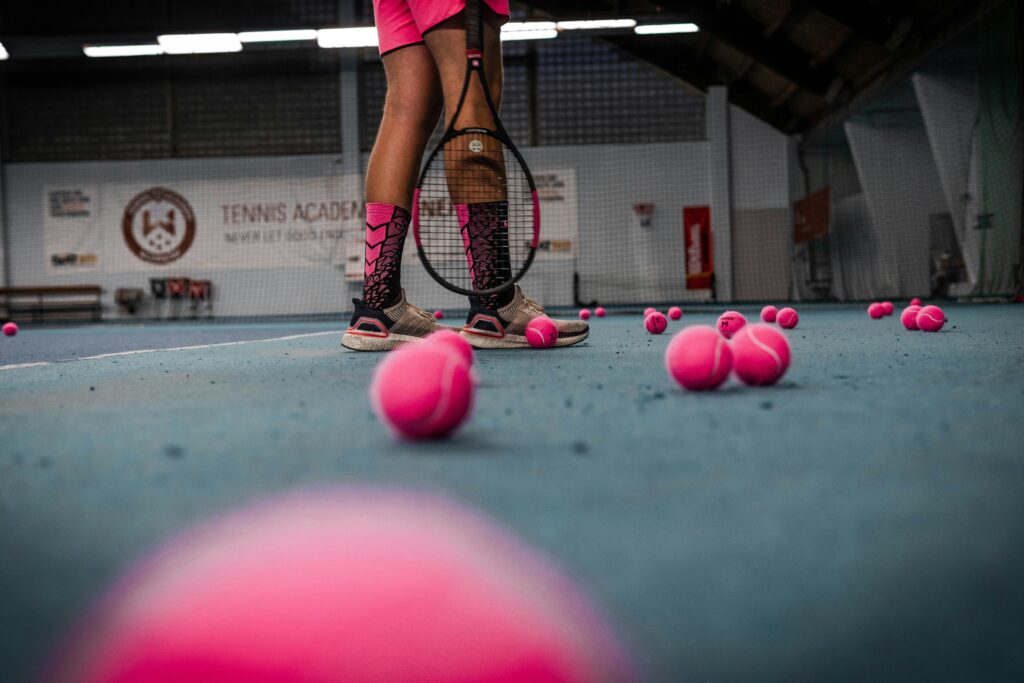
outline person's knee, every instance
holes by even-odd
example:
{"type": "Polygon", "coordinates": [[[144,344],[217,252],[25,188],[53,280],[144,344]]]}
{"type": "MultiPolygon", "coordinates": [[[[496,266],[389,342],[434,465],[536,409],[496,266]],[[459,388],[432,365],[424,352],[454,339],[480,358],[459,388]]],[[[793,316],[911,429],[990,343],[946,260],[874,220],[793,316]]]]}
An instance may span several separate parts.
{"type": "Polygon", "coordinates": [[[434,92],[425,92],[411,93],[389,90],[385,102],[384,117],[388,122],[422,131],[429,135],[437,124],[441,113],[442,103],[440,96],[434,92]]]}

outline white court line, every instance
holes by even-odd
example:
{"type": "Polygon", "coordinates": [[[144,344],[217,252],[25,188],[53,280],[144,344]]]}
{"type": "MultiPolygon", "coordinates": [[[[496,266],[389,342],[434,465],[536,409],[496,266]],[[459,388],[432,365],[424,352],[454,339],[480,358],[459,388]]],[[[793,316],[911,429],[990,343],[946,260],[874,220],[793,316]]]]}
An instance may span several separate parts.
{"type": "Polygon", "coordinates": [[[85,357],[50,361],[33,362],[0,366],[0,371],[34,367],[47,366],[60,363],[95,360],[116,357],[137,355],[150,353],[193,350],[249,344],[292,340],[319,336],[341,334],[341,330],[333,331],[309,333],[262,339],[235,341],[186,346],[150,349],[143,349],[109,353],[85,357]]]}

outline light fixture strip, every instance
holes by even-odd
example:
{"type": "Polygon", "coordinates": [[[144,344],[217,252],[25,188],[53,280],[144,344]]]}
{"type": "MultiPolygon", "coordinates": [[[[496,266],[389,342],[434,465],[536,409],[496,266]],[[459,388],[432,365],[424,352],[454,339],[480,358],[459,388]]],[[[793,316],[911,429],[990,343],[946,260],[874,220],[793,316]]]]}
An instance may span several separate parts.
{"type": "Polygon", "coordinates": [[[681,33],[694,33],[699,31],[699,27],[693,23],[680,23],[676,24],[661,24],[639,25],[634,28],[635,33],[639,35],[651,35],[681,33]]]}

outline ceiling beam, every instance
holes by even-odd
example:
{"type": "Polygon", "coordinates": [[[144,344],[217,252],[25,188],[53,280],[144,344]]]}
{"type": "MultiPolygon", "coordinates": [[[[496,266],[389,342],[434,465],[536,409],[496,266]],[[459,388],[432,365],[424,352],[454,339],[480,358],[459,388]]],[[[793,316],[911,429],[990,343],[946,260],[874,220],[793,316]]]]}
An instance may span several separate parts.
{"type": "Polygon", "coordinates": [[[608,36],[604,41],[678,79],[705,93],[709,87],[716,85],[728,85],[730,101],[779,130],[788,133],[799,127],[801,122],[792,111],[779,107],[773,107],[770,98],[742,80],[727,84],[719,75],[720,64],[697,56],[681,43],[669,37],[652,40],[650,36],[642,38],[608,36]]]}
{"type": "Polygon", "coordinates": [[[907,48],[891,58],[883,61],[876,70],[876,75],[839,107],[834,107],[812,120],[806,131],[808,139],[823,136],[868,104],[887,88],[907,77],[933,53],[979,22],[987,14],[1007,0],[960,0],[952,3],[941,12],[931,16],[927,22],[906,39],[907,48]]]}
{"type": "Polygon", "coordinates": [[[814,65],[814,56],[808,54],[779,34],[767,35],[763,25],[734,10],[719,7],[712,11],[701,9],[693,13],[694,19],[702,31],[706,31],[718,39],[811,94],[821,97],[826,96],[838,75],[830,65],[814,65]]]}

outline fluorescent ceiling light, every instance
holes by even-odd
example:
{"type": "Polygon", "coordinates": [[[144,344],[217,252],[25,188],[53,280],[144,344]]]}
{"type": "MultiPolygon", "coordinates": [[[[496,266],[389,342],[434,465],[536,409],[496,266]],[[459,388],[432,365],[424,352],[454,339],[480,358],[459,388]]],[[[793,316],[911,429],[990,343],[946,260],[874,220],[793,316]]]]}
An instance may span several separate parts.
{"type": "Polygon", "coordinates": [[[4,47],[2,43],[0,43],[0,62],[9,58],[9,54],[7,51],[4,47]]]}
{"type": "Polygon", "coordinates": [[[504,24],[501,29],[501,33],[506,33],[530,31],[554,31],[558,25],[554,22],[542,21],[540,22],[512,22],[504,24]]]}
{"type": "Polygon", "coordinates": [[[603,29],[632,28],[636,26],[637,22],[632,19],[607,19],[603,20],[559,21],[556,28],[564,30],[586,30],[603,29]]]}
{"type": "Polygon", "coordinates": [[[157,44],[139,44],[137,45],[84,45],[83,50],[84,54],[89,57],[123,57],[138,56],[159,55],[164,54],[164,48],[157,44]]]}
{"type": "Polygon", "coordinates": [[[194,54],[238,52],[242,50],[242,44],[237,35],[233,33],[211,33],[209,34],[186,34],[164,35],[158,36],[157,40],[167,54],[194,54]]]}
{"type": "Polygon", "coordinates": [[[315,40],[318,36],[318,32],[313,29],[303,29],[299,30],[282,30],[247,32],[242,32],[238,33],[238,37],[242,43],[275,42],[315,40]]]}
{"type": "Polygon", "coordinates": [[[500,37],[503,42],[511,41],[549,39],[555,38],[559,35],[557,30],[538,30],[524,31],[502,32],[500,37]]]}
{"type": "Polygon", "coordinates": [[[317,33],[318,45],[322,48],[345,48],[374,47],[378,46],[378,39],[376,27],[357,27],[353,28],[321,29],[317,33]]]}
{"type": "Polygon", "coordinates": [[[644,25],[636,26],[634,30],[636,34],[643,35],[681,33],[691,33],[698,32],[699,28],[696,24],[690,23],[681,23],[679,24],[664,24],[644,25]]]}

